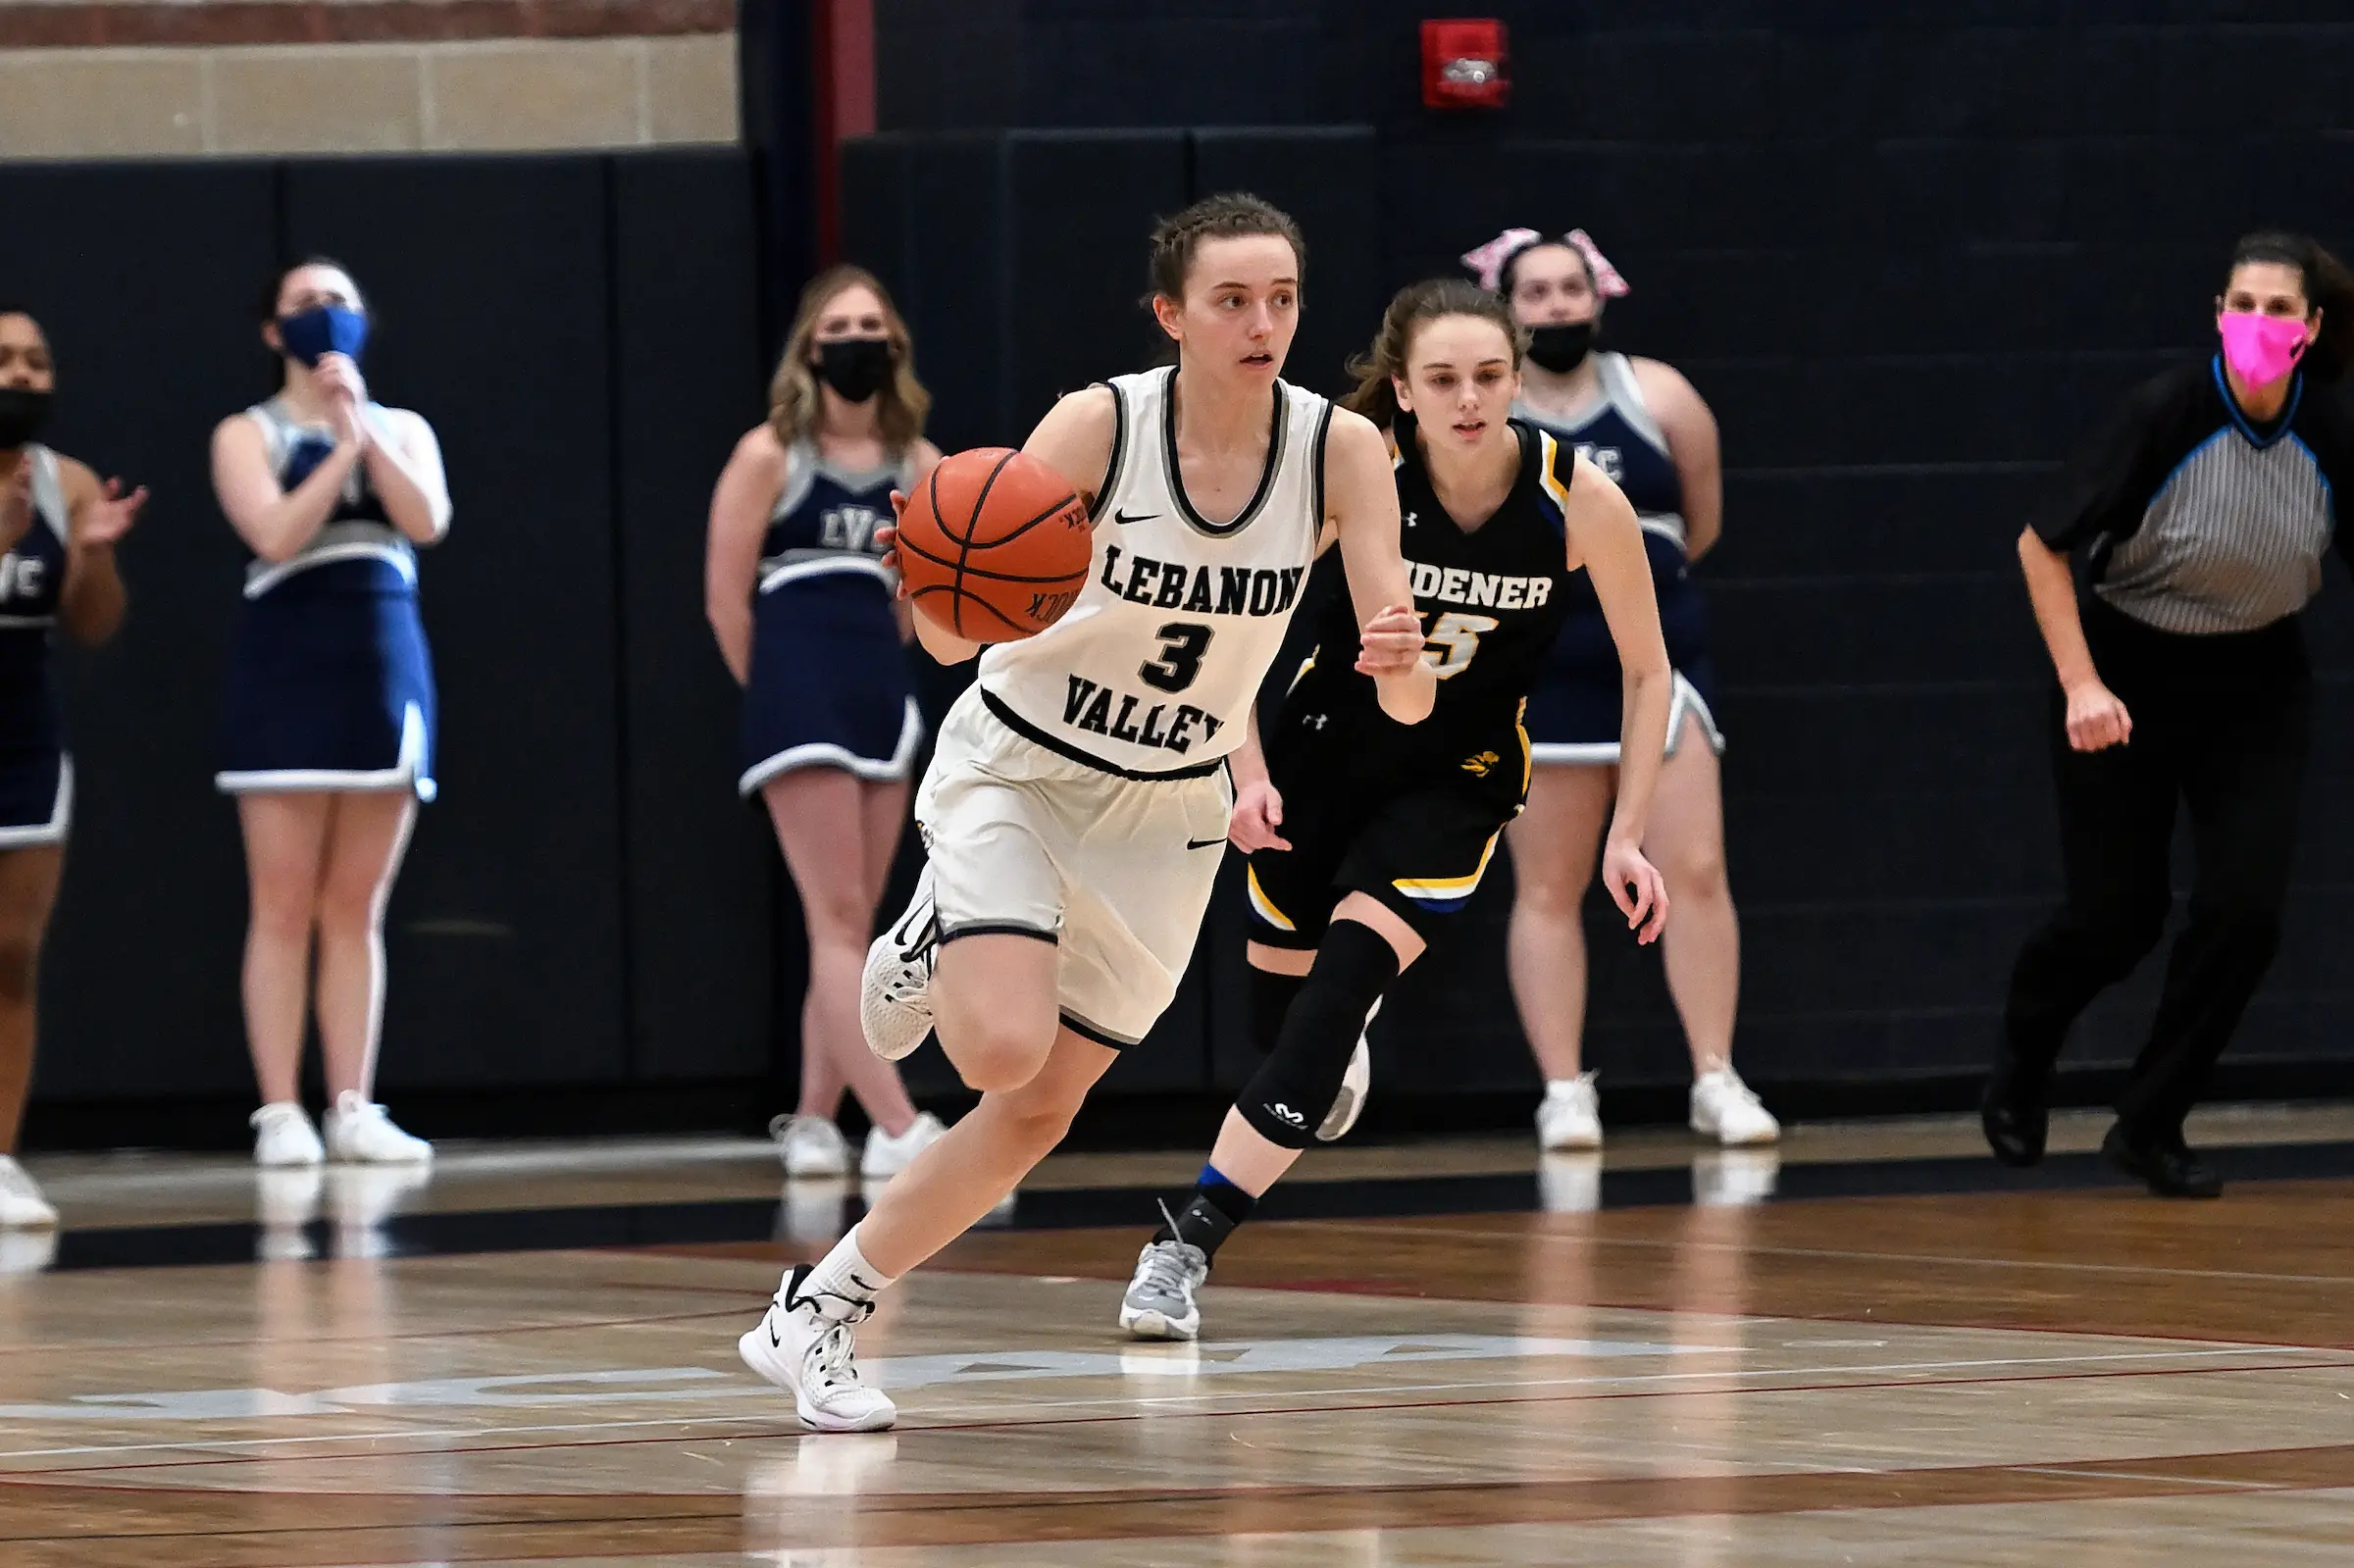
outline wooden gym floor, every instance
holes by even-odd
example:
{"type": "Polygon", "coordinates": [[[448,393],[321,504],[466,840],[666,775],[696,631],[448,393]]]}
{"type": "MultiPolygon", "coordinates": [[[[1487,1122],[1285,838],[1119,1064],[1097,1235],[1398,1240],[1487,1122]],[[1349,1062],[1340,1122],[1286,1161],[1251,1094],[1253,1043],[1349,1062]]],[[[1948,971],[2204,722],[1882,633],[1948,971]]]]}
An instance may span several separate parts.
{"type": "Polygon", "coordinates": [[[1518,1138],[1320,1151],[1220,1259],[1200,1346],[1129,1345],[1111,1319],[1156,1194],[1183,1184],[1199,1155],[1064,1156],[1005,1212],[895,1292],[860,1337],[867,1368],[901,1403],[896,1434],[812,1438],[733,1354],[787,1259],[815,1256],[861,1203],[854,1186],[781,1183],[763,1145],[729,1141],[452,1149],[427,1185],[365,1171],[261,1182],[234,1160],[150,1156],[31,1161],[68,1219],[63,1238],[0,1239],[0,1561],[10,1567],[358,1564],[1197,1565],[1568,1563],[1688,1568],[1797,1564],[2342,1564],[2354,1559],[2354,1111],[2226,1112],[2197,1127],[2231,1182],[2221,1203],[2164,1204],[2108,1178],[2086,1153],[2102,1124],[2070,1118],[2044,1172],[2000,1173],[1956,1122],[1796,1129],[1778,1157],[1704,1153],[1663,1133],[1617,1138],[1608,1162],[1539,1161],[1518,1138]]]}

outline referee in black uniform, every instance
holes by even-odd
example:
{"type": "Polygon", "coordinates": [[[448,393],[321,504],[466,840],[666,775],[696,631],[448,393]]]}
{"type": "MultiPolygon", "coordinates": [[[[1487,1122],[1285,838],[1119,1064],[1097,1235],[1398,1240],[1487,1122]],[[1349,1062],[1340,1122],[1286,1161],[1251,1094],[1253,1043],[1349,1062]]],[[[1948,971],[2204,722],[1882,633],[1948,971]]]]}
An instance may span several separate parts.
{"type": "Polygon", "coordinates": [[[2030,597],[2059,680],[2051,720],[2066,891],[2064,906],[2020,952],[2008,995],[2004,1044],[1982,1101],[1983,1128],[1997,1158],[2030,1166],[2045,1150],[2048,1083],[2069,1027],[2100,991],[2125,977],[2158,942],[2171,906],[2170,844],[2178,803],[2188,808],[2197,864],[2186,925],[2169,958],[2161,1001],[2102,1151],[2163,1196],[2216,1196],[2221,1182],[2183,1140],[2182,1124],[2277,949],[2309,745],[2310,678],[2297,616],[2317,590],[2340,494],[2354,493],[2354,412],[2334,386],[2354,352],[2354,277],[2308,237],[2260,232],[2238,242],[2216,309],[2221,351],[2149,380],[2074,458],[2018,544],[2030,597]],[[2071,564],[2082,552],[2082,589],[2071,564]]]}

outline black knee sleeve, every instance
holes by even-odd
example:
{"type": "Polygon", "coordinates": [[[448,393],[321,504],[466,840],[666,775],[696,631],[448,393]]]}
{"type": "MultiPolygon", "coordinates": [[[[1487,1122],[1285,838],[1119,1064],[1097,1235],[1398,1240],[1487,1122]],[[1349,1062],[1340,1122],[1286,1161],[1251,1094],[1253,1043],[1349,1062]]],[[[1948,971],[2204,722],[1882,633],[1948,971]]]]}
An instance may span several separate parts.
{"type": "Polygon", "coordinates": [[[1327,928],[1310,970],[1285,1016],[1274,1050],[1237,1099],[1237,1108],[1254,1129],[1281,1147],[1305,1148],[1315,1142],[1316,1131],[1335,1101],[1368,1015],[1400,971],[1398,956],[1385,937],[1358,922],[1341,919],[1327,928]]]}
{"type": "Polygon", "coordinates": [[[1264,1058],[1276,1049],[1285,1018],[1306,980],[1305,975],[1289,975],[1273,973],[1253,967],[1250,971],[1248,998],[1250,1015],[1251,1042],[1255,1052],[1264,1058]]]}

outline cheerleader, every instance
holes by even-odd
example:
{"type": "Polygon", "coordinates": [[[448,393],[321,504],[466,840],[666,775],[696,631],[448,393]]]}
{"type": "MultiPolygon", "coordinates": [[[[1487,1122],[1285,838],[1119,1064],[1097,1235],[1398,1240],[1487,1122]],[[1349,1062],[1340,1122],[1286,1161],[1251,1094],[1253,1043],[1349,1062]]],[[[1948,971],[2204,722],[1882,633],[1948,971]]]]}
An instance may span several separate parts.
{"type": "Polygon", "coordinates": [[[243,1006],[262,1105],[252,1118],[259,1166],[316,1165],[323,1157],[373,1165],[429,1161],[432,1146],[398,1129],[372,1096],[384,988],[384,912],[421,802],[435,797],[435,686],[418,606],[416,549],[445,536],[451,510],[435,434],[421,416],[372,402],[360,366],[371,321],[358,285],[339,264],[318,258],[284,270],[263,299],[261,337],[283,365],[278,395],[221,423],[212,438],[212,477],[223,511],[252,554],[229,673],[224,765],[216,784],[236,799],[249,868],[250,919],[242,974],[243,1006]],[[316,1007],[330,1099],[323,1143],[296,1095],[316,933],[316,1007]]]}
{"type": "Polygon", "coordinates": [[[14,1157],[34,1061],[38,959],[58,888],[73,801],[73,765],[64,750],[59,706],[49,667],[50,629],[61,624],[77,641],[93,646],[111,638],[124,617],[126,598],[113,548],[131,527],[147,495],[143,488],[125,495],[118,481],[100,482],[90,468],[35,442],[50,414],[57,379],[51,350],[38,323],[22,309],[0,306],[0,1230],[54,1228],[59,1217],[14,1157]]]}
{"type": "MultiPolygon", "coordinates": [[[[1713,678],[1701,599],[1687,568],[1715,544],[1721,530],[1721,490],[1716,424],[1707,405],[1681,374],[1662,362],[1594,349],[1606,299],[1629,292],[1625,281],[1581,230],[1557,239],[1513,228],[1462,259],[1507,301],[1530,339],[1517,415],[1549,430],[1620,486],[1642,521],[1663,631],[1676,674],[1663,766],[1644,846],[1661,869],[1677,915],[1663,944],[1666,978],[1695,1069],[1688,1115],[1694,1133],[1728,1145],[1773,1142],[1780,1129],[1730,1064],[1739,974],[1739,933],[1725,870],[1718,758],[1724,745],[1711,708],[1713,678]]],[[[1580,909],[1612,804],[1619,758],[1621,671],[1599,605],[1584,587],[1530,696],[1527,718],[1536,767],[1525,812],[1510,832],[1516,885],[1510,938],[1510,968],[1520,1016],[1548,1087],[1537,1120],[1541,1144],[1549,1150],[1596,1149],[1602,1140],[1594,1074],[1581,1070],[1587,962],[1580,909]]]]}
{"type": "Polygon", "coordinates": [[[769,420],[743,436],[718,481],[711,506],[706,568],[707,614],[724,660],[743,689],[742,796],[762,798],[800,896],[809,944],[808,983],[801,1015],[801,1086],[797,1110],[771,1123],[789,1176],[843,1176],[850,1153],[834,1120],[847,1088],[874,1124],[858,1160],[864,1177],[892,1176],[943,1133],[937,1118],[913,1108],[896,1067],[867,1050],[859,1027],[860,974],[906,813],[909,771],[923,731],[902,647],[910,630],[875,531],[892,521],[891,491],[910,492],[941,455],[920,433],[931,398],[914,374],[910,335],[880,281],[856,267],[835,267],[808,284],[771,387],[769,420]]]}

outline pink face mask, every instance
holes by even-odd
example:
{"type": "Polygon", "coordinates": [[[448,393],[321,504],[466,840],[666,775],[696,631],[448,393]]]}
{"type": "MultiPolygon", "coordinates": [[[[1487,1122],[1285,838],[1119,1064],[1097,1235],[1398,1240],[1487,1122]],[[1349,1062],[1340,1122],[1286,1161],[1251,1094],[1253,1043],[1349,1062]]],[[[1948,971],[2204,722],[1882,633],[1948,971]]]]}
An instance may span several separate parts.
{"type": "Polygon", "coordinates": [[[2226,362],[2250,386],[2262,387],[2281,379],[2291,372],[2307,347],[2307,324],[2302,320],[2262,315],[2248,312],[2230,312],[2221,316],[2220,328],[2226,362]]]}

